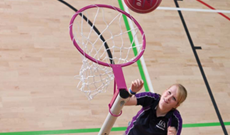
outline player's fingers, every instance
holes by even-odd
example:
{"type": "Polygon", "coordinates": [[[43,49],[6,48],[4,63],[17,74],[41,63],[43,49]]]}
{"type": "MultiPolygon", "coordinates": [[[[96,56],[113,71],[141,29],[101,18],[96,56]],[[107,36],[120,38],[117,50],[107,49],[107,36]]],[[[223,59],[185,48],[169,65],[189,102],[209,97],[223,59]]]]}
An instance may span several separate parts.
{"type": "Polygon", "coordinates": [[[136,79],[135,81],[135,85],[137,88],[138,84],[138,81],[136,79]]]}
{"type": "Polygon", "coordinates": [[[132,81],[131,86],[131,88],[135,87],[135,81],[132,81]]]}
{"type": "Polygon", "coordinates": [[[134,88],[138,87],[137,82],[135,79],[133,82],[133,86],[132,84],[133,88],[134,88]]]}
{"type": "Polygon", "coordinates": [[[143,86],[143,80],[139,79],[137,79],[133,81],[132,80],[131,89],[135,91],[136,90],[138,90],[142,88],[143,86]]]}
{"type": "Polygon", "coordinates": [[[137,79],[136,82],[137,82],[137,86],[140,86],[141,82],[140,84],[140,79],[137,79]]]}
{"type": "Polygon", "coordinates": [[[141,79],[139,80],[141,85],[145,84],[143,83],[145,82],[141,79]]]}
{"type": "Polygon", "coordinates": [[[169,126],[168,129],[168,135],[176,135],[176,128],[174,127],[169,126]]]}
{"type": "Polygon", "coordinates": [[[140,81],[141,86],[143,86],[144,82],[145,81],[141,80],[140,81]]]}

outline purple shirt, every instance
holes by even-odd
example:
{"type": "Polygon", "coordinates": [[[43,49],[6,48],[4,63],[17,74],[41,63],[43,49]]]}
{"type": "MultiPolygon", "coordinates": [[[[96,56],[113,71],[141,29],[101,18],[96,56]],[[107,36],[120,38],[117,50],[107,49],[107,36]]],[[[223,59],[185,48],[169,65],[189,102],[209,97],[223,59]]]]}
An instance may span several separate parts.
{"type": "Polygon", "coordinates": [[[182,127],[182,119],[178,110],[172,110],[169,112],[164,116],[160,117],[156,117],[156,108],[158,104],[160,99],[160,95],[155,93],[147,92],[142,92],[144,93],[139,93],[135,95],[137,99],[137,105],[141,105],[142,109],[138,112],[136,116],[135,115],[127,128],[125,132],[126,135],[167,135],[167,130],[169,125],[170,126],[175,127],[177,131],[177,135],[180,135],[182,127]]]}

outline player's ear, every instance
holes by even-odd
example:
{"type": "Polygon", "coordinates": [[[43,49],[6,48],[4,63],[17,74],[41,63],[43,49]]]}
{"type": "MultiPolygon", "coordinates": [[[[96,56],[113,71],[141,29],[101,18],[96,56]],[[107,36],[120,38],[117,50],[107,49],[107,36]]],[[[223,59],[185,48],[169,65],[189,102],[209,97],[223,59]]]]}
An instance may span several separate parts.
{"type": "Polygon", "coordinates": [[[178,102],[174,109],[178,108],[180,106],[180,102],[179,104],[178,102]]]}

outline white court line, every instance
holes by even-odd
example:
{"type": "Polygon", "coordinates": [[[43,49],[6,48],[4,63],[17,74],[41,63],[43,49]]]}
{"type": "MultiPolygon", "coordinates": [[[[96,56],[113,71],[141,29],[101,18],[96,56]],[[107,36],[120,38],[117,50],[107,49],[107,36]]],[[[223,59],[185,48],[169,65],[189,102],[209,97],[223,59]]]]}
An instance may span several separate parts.
{"type": "MultiPolygon", "coordinates": [[[[150,91],[154,93],[154,90],[152,85],[151,80],[149,76],[149,75],[145,62],[144,57],[143,55],[140,59],[144,72],[146,78],[147,84],[149,88],[150,91]]],[[[126,12],[129,13],[129,9],[126,5],[123,0],[122,1],[123,5],[126,12]]],[[[133,24],[130,19],[128,19],[129,23],[131,29],[135,29],[134,28],[133,24]]],[[[137,38],[134,38],[135,42],[135,44],[139,44],[139,42],[137,38]]],[[[133,35],[134,35],[133,32],[134,31],[131,31],[133,35]]]]}
{"type": "Polygon", "coordinates": [[[177,10],[182,11],[188,11],[203,12],[208,12],[223,13],[230,13],[230,11],[228,10],[215,10],[201,9],[186,8],[179,8],[165,7],[159,7],[156,9],[163,10],[175,10],[179,11],[177,10]]]}

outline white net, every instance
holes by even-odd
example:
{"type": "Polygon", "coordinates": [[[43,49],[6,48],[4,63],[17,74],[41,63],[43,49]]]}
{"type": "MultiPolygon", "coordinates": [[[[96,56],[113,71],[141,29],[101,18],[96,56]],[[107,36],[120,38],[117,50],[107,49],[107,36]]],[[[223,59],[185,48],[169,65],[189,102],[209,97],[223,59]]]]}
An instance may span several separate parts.
{"type": "Polygon", "coordinates": [[[82,62],[83,60],[82,66],[80,70],[79,75],[75,76],[79,81],[77,87],[79,89],[84,92],[87,95],[88,99],[92,99],[96,94],[103,92],[105,92],[111,80],[113,80],[114,77],[112,69],[109,67],[102,66],[98,64],[91,61],[85,57],[82,57],[82,62]]]}
{"type": "MultiPolygon", "coordinates": [[[[133,23],[134,28],[127,30],[123,19],[123,14],[117,11],[112,10],[112,9],[96,7],[97,8],[88,9],[80,14],[85,17],[77,16],[75,19],[73,25],[73,30],[74,38],[80,48],[87,54],[93,58],[97,61],[99,61],[110,64],[110,63],[121,64],[129,62],[134,60],[135,56],[133,51],[140,52],[142,48],[142,44],[135,44],[133,39],[137,39],[142,42],[142,36],[137,26],[133,23]],[[130,41],[130,33],[133,37],[130,41]]],[[[113,72],[111,67],[102,66],[97,63],[93,62],[84,56],[86,55],[83,53],[82,62],[82,66],[79,73],[76,77],[79,81],[77,88],[86,93],[88,99],[92,99],[96,94],[106,91],[110,83],[114,78],[113,72]]]]}

